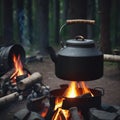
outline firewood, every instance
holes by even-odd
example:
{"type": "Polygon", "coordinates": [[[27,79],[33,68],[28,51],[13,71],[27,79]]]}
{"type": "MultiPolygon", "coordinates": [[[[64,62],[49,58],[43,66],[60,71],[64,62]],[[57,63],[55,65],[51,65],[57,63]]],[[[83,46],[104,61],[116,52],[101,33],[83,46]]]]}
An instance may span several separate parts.
{"type": "Polygon", "coordinates": [[[37,82],[41,82],[42,78],[42,75],[40,73],[36,72],[32,74],[28,77],[24,79],[19,82],[18,82],[17,86],[18,84],[18,89],[20,90],[24,90],[30,86],[37,82]]]}
{"type": "Polygon", "coordinates": [[[66,120],[66,119],[62,111],[59,112],[59,113],[62,120],[66,120]]]}
{"type": "Polygon", "coordinates": [[[61,120],[66,120],[64,115],[62,111],[62,108],[58,108],[54,113],[53,117],[52,115],[52,120],[55,120],[53,119],[58,120],[60,119],[61,120]]]}
{"type": "Polygon", "coordinates": [[[104,54],[104,61],[116,62],[120,62],[120,55],[114,55],[108,54],[104,54]]]}
{"type": "Polygon", "coordinates": [[[0,107],[5,105],[6,104],[7,104],[17,99],[19,95],[19,93],[17,92],[13,92],[15,93],[12,93],[3,97],[0,98],[0,107]]]}
{"type": "Polygon", "coordinates": [[[70,115],[72,120],[82,120],[79,115],[78,112],[77,107],[72,107],[68,110],[70,111],[70,115]]]}

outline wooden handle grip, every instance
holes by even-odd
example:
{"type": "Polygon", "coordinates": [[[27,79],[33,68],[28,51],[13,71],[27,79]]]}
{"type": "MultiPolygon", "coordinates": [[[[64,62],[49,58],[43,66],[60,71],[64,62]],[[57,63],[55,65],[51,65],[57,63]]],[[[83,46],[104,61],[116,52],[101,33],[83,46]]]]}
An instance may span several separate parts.
{"type": "Polygon", "coordinates": [[[95,20],[91,20],[81,19],[75,19],[71,20],[66,20],[67,25],[68,24],[81,23],[94,24],[95,22],[95,20]]]}

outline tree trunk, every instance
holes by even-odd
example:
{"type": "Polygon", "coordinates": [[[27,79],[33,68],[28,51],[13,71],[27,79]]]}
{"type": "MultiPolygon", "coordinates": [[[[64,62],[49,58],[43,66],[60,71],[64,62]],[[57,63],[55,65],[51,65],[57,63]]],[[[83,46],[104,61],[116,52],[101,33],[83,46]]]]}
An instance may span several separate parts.
{"type": "Polygon", "coordinates": [[[3,43],[4,45],[3,34],[3,0],[0,0],[0,45],[1,47],[3,43]]]}
{"type": "MultiPolygon", "coordinates": [[[[68,19],[87,19],[87,0],[69,0],[69,8],[68,19]]],[[[72,39],[73,38],[77,35],[84,35],[82,36],[87,37],[87,25],[85,24],[73,24],[72,26],[71,24],[69,31],[70,29],[69,35],[72,39]]]]}
{"type": "Polygon", "coordinates": [[[59,34],[60,22],[59,23],[60,13],[59,14],[60,9],[59,0],[54,0],[54,20],[55,30],[54,28],[55,32],[54,30],[55,36],[55,43],[59,44],[60,40],[59,42],[59,34]]]}
{"type": "Polygon", "coordinates": [[[20,43],[19,30],[18,26],[19,27],[18,25],[17,12],[16,13],[17,9],[17,1],[15,0],[13,0],[13,32],[14,30],[13,34],[13,38],[15,42],[16,43],[20,43]]]}
{"type": "Polygon", "coordinates": [[[12,0],[4,0],[3,3],[3,8],[4,12],[3,10],[4,14],[3,12],[4,16],[3,14],[4,18],[4,31],[3,35],[4,33],[3,38],[5,42],[5,44],[9,45],[13,43],[13,16],[12,12],[13,14],[12,3],[13,5],[12,0]]]}
{"type": "Polygon", "coordinates": [[[93,31],[94,39],[98,42],[99,42],[100,30],[100,12],[99,8],[100,10],[99,6],[100,8],[99,2],[101,1],[97,0],[94,1],[95,3],[94,7],[95,5],[94,14],[95,18],[94,16],[95,20],[95,26],[93,31]]]}
{"type": "Polygon", "coordinates": [[[23,4],[23,0],[17,0],[17,15],[18,29],[18,33],[21,45],[23,42],[23,36],[24,22],[24,12],[23,8],[24,10],[23,4]]]}
{"type": "Polygon", "coordinates": [[[117,19],[116,28],[117,26],[116,30],[117,28],[116,33],[117,31],[116,44],[115,44],[118,48],[120,45],[120,15],[118,11],[119,11],[120,5],[120,1],[118,1],[120,0],[116,1],[117,6],[116,4],[117,8],[116,7],[117,11],[116,9],[117,13],[116,11],[117,16],[116,21],[117,19]]]}
{"type": "Polygon", "coordinates": [[[27,0],[25,1],[24,2],[25,15],[24,26],[24,32],[26,33],[25,35],[26,37],[25,36],[26,40],[25,38],[26,44],[28,47],[31,43],[32,45],[32,0],[27,0]]]}
{"type": "Polygon", "coordinates": [[[43,55],[46,55],[47,53],[46,47],[47,48],[49,44],[48,40],[49,38],[49,32],[48,27],[49,29],[48,24],[48,18],[49,4],[49,0],[44,0],[46,1],[41,0],[37,0],[36,3],[36,8],[37,6],[36,13],[36,17],[37,21],[36,25],[38,34],[37,33],[39,44],[40,53],[43,55]]]}
{"type": "Polygon", "coordinates": [[[101,44],[99,45],[101,45],[101,49],[103,52],[104,53],[111,53],[111,48],[110,33],[110,6],[111,8],[110,4],[111,6],[110,2],[111,4],[110,0],[101,0],[101,7],[100,5],[101,9],[101,39],[100,40],[101,44]]]}
{"type": "Polygon", "coordinates": [[[111,41],[113,46],[116,44],[117,46],[116,42],[117,44],[117,27],[118,23],[117,19],[118,21],[117,16],[118,16],[117,7],[117,1],[115,0],[116,1],[112,0],[111,3],[112,7],[111,5],[111,17],[110,15],[111,21],[111,28],[110,29],[111,33],[110,31],[111,35],[110,38],[111,36],[111,41]]]}
{"type": "Polygon", "coordinates": [[[69,6],[69,0],[63,0],[63,17],[62,17],[64,24],[67,19],[69,6]]]}
{"type": "MultiPolygon", "coordinates": [[[[95,7],[94,9],[95,1],[93,0],[94,1],[88,0],[87,8],[89,8],[87,11],[87,19],[90,20],[94,18],[93,15],[94,17],[94,13],[95,7]]],[[[88,39],[92,39],[93,37],[93,25],[88,24],[87,27],[87,37],[88,39]]]]}

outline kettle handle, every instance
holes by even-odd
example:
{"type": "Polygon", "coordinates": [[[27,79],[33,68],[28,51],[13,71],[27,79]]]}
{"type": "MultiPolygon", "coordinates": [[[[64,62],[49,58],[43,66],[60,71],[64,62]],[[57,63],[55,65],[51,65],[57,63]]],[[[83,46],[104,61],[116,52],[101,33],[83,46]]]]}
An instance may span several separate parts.
{"type": "Polygon", "coordinates": [[[64,27],[69,24],[81,23],[94,24],[95,24],[95,20],[91,20],[81,19],[69,19],[71,20],[66,20],[66,21],[60,28],[59,32],[61,32],[64,27]]]}
{"type": "Polygon", "coordinates": [[[95,20],[91,20],[81,19],[74,19],[70,20],[66,20],[67,25],[68,24],[81,23],[94,24],[95,24],[95,20]]]}
{"type": "MultiPolygon", "coordinates": [[[[67,25],[72,24],[81,23],[94,24],[95,24],[95,20],[91,20],[81,19],[68,19],[70,20],[66,20],[66,21],[60,28],[59,33],[61,33],[62,29],[67,25]]],[[[64,44],[62,40],[61,41],[61,46],[64,47],[64,44]]]]}

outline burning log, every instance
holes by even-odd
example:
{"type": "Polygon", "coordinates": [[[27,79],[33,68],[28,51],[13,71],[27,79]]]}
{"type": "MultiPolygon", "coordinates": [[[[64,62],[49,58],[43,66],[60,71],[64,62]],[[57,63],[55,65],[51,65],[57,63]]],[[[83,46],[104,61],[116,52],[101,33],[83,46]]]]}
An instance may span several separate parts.
{"type": "Polygon", "coordinates": [[[18,92],[15,92],[13,93],[0,98],[0,107],[5,105],[6,104],[7,104],[17,99],[19,95],[18,92]]]}
{"type": "Polygon", "coordinates": [[[72,107],[69,109],[72,120],[83,120],[81,119],[80,118],[80,117],[78,113],[77,107],[72,107]]]}
{"type": "Polygon", "coordinates": [[[66,119],[62,111],[60,111],[59,114],[62,120],[66,120],[66,119]]]}
{"type": "MultiPolygon", "coordinates": [[[[67,109],[71,108],[75,106],[79,106],[81,109],[85,107],[83,106],[87,106],[89,109],[90,105],[88,104],[90,104],[94,101],[90,99],[92,99],[92,98],[90,93],[86,93],[84,94],[74,98],[67,98],[63,100],[62,108],[67,109]],[[89,99],[89,103],[88,101],[89,99]]],[[[95,104],[94,103],[94,105],[95,105],[95,104]]]]}
{"type": "Polygon", "coordinates": [[[62,120],[66,120],[66,119],[62,111],[62,108],[58,108],[55,112],[52,118],[52,120],[60,120],[58,119],[62,120]]]}
{"type": "Polygon", "coordinates": [[[40,73],[36,72],[32,74],[28,77],[24,79],[19,82],[18,83],[18,89],[23,90],[24,90],[33,84],[42,80],[42,75],[40,73]]]}
{"type": "Polygon", "coordinates": [[[116,62],[120,62],[120,55],[116,55],[104,54],[104,59],[105,61],[116,62]]]}
{"type": "Polygon", "coordinates": [[[78,97],[81,98],[87,98],[91,97],[91,94],[90,93],[86,93],[78,97]]]}

